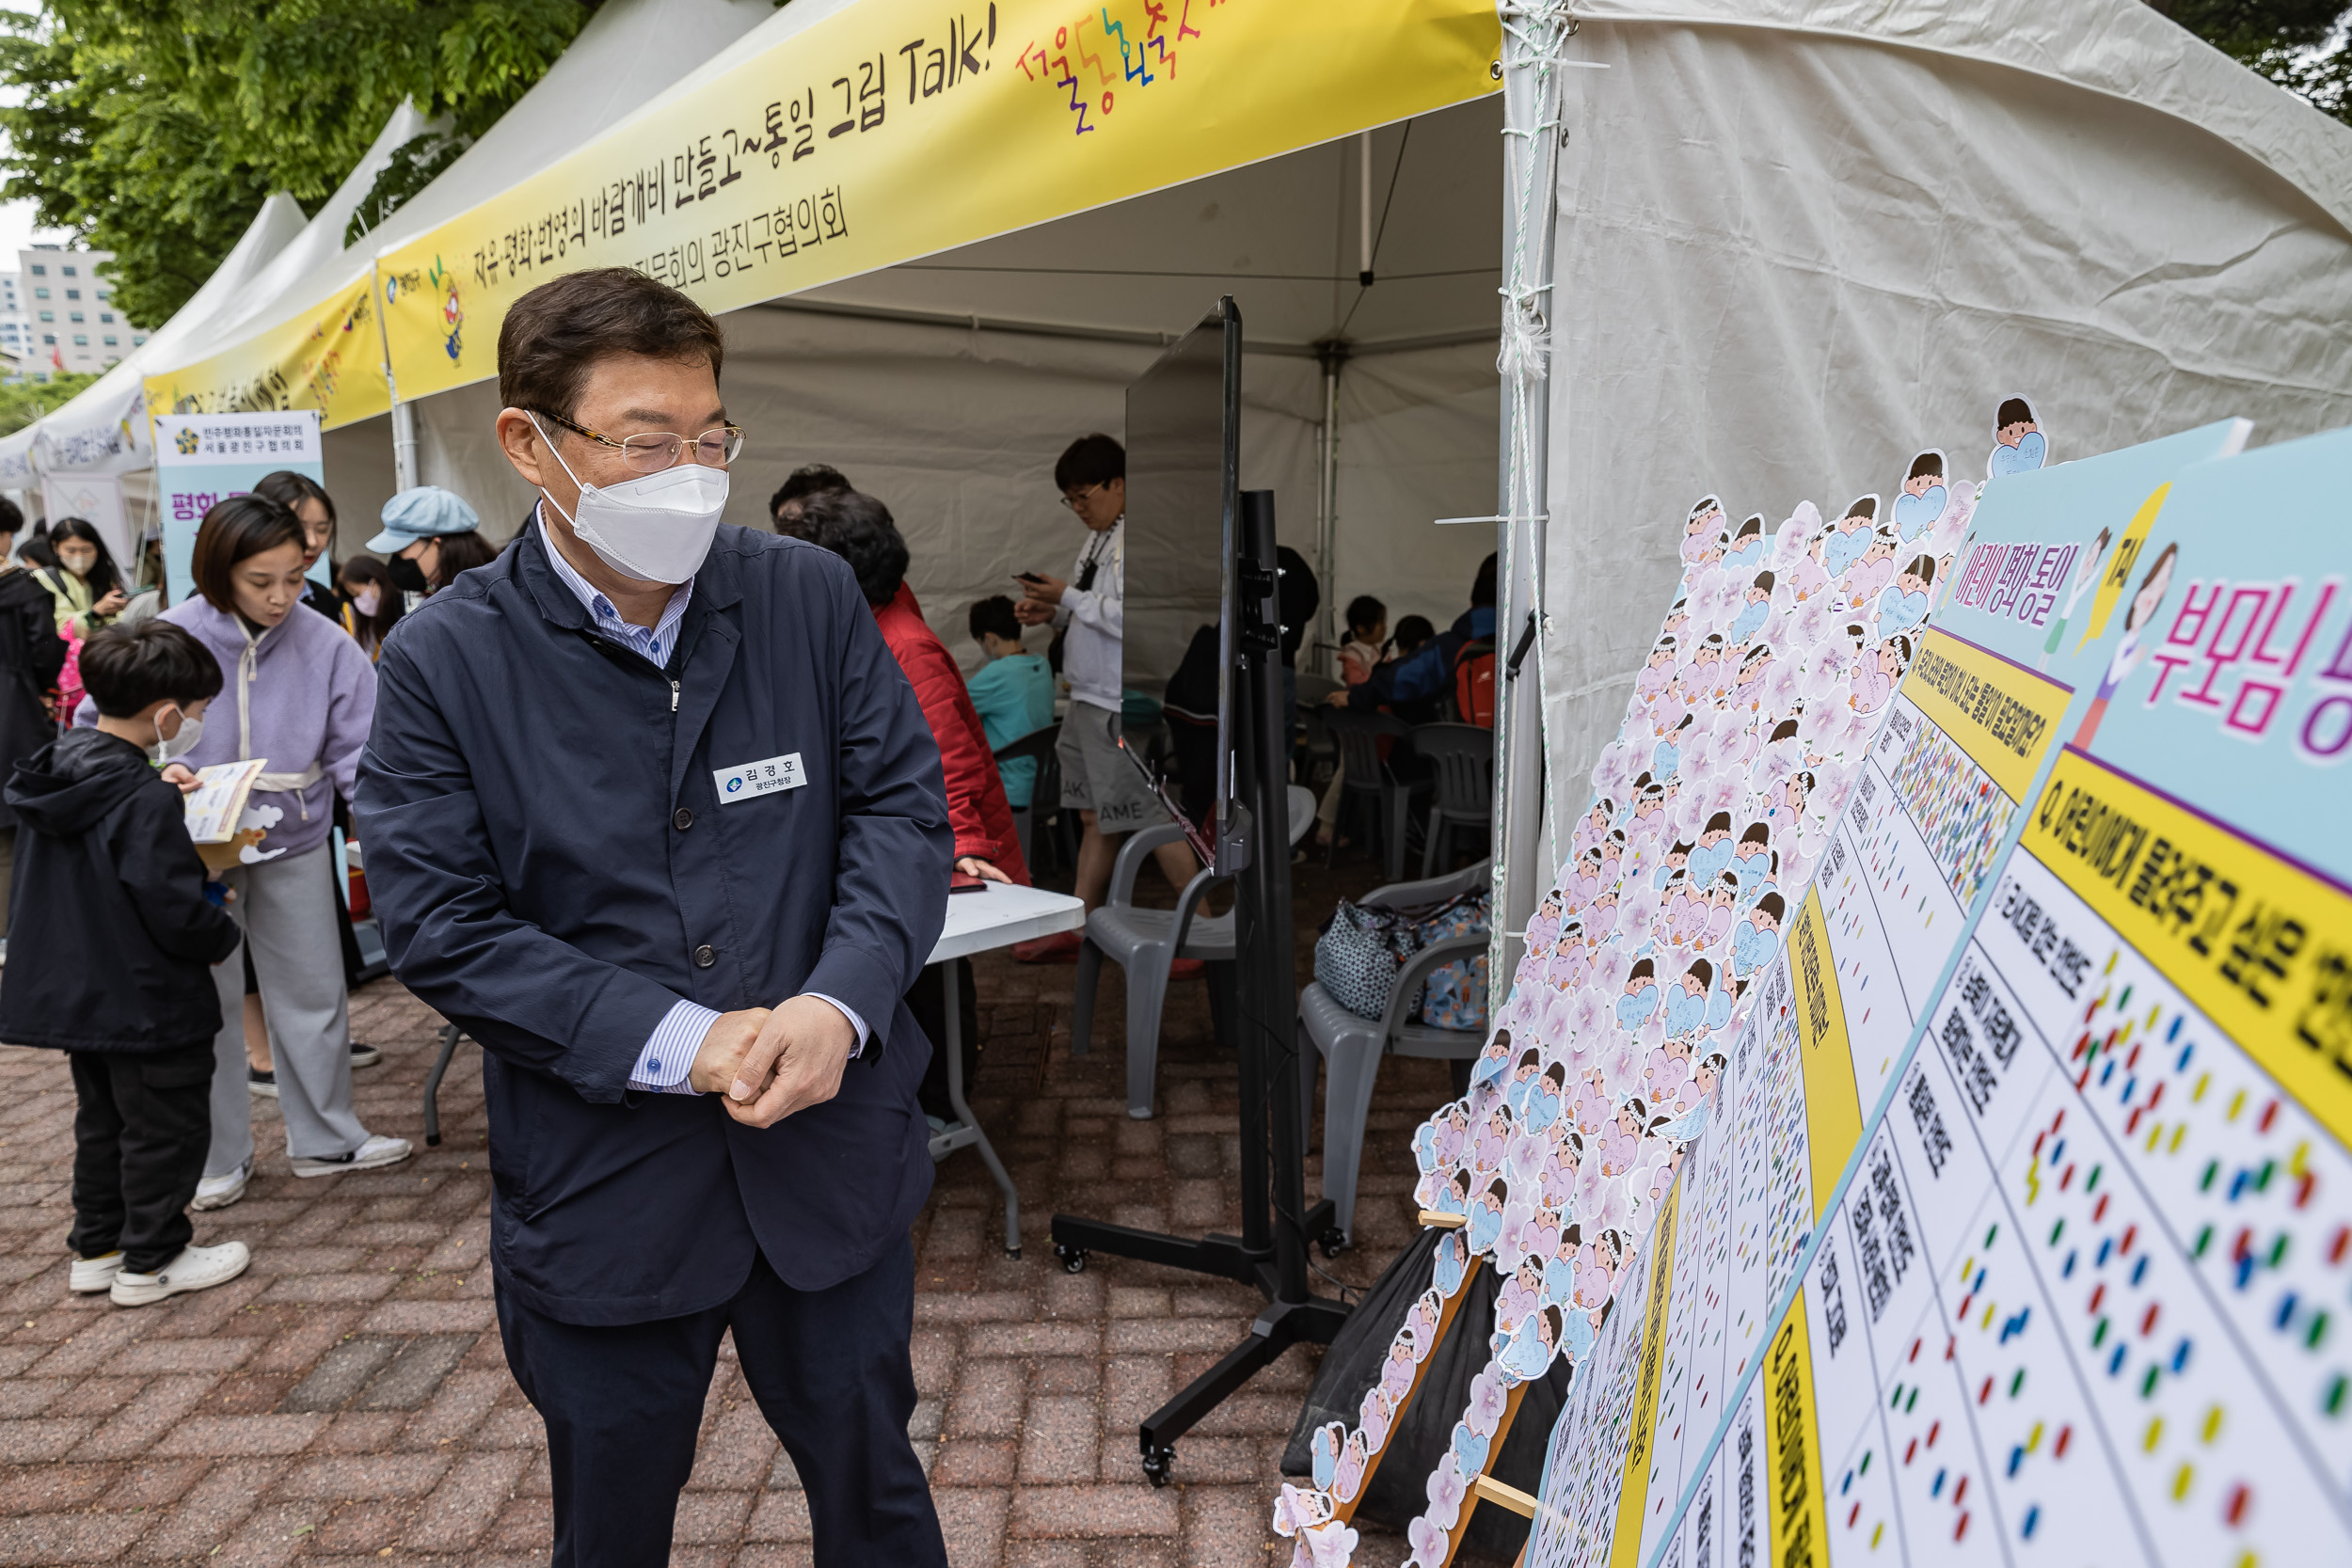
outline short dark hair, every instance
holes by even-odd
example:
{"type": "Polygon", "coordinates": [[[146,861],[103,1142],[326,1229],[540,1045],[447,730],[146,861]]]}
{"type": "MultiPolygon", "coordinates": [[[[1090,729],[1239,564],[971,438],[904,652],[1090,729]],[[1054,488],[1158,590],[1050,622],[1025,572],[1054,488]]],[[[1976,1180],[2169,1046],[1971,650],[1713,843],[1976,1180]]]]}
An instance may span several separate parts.
{"type": "Polygon", "coordinates": [[[1995,420],[1995,429],[2005,428],[2012,423],[2031,423],[2038,422],[2026,400],[2015,398],[2004,400],[1999,405],[1995,420]]]}
{"type": "Polygon", "coordinates": [[[529,291],[510,307],[500,329],[498,347],[499,390],[504,406],[572,416],[589,370],[600,359],[626,354],[679,362],[707,362],[715,381],[721,373],[724,351],[722,331],[709,314],[687,295],[631,267],[608,267],[571,272],[529,291]]]}
{"type": "Polygon", "coordinates": [[[1470,589],[1470,601],[1472,608],[1492,607],[1497,604],[1497,578],[1498,555],[1491,551],[1481,563],[1470,589]]]}
{"type": "Polygon", "coordinates": [[[82,645],[79,660],[82,683],[102,716],[116,719],[134,718],[157,702],[194,703],[218,695],[223,687],[222,671],[214,655],[193,635],[172,622],[151,618],[130,626],[112,626],[99,631],[82,645]]]}
{"type": "Polygon", "coordinates": [[[1351,601],[1345,611],[1348,629],[1369,628],[1383,624],[1387,617],[1387,608],[1381,600],[1370,594],[1361,594],[1351,601]]]}
{"type": "Polygon", "coordinates": [[[330,496],[319,483],[303,474],[290,470],[279,470],[265,476],[253,486],[252,493],[265,497],[295,511],[307,501],[315,500],[323,506],[330,525],[339,522],[339,515],[330,496]]]}
{"type": "Polygon", "coordinates": [[[1021,639],[1022,629],[1009,596],[998,594],[975,602],[969,610],[969,632],[974,641],[978,641],[986,633],[1018,642],[1021,639]]]}
{"type": "Polygon", "coordinates": [[[208,509],[200,524],[192,552],[192,577],[200,594],[221,611],[234,613],[235,608],[231,573],[237,562],[288,543],[299,549],[307,546],[307,534],[299,519],[285,504],[257,493],[230,496],[208,509]]]}
{"type": "Polygon", "coordinates": [[[1054,472],[1055,488],[1066,495],[1073,491],[1124,479],[1124,451],[1120,443],[1106,434],[1094,433],[1073,441],[1057,459],[1054,472]]]}
{"type": "Polygon", "coordinates": [[[13,536],[22,531],[24,520],[22,509],[14,502],[0,497],[0,535],[13,536]]]}
{"type": "Polygon", "coordinates": [[[1400,651],[1410,652],[1429,641],[1435,635],[1434,625],[1426,618],[1417,614],[1405,616],[1393,629],[1391,640],[1400,651]]]}
{"type": "Polygon", "coordinates": [[[1945,473],[1943,453],[1931,450],[1920,453],[1915,458],[1906,480],[1929,476],[1941,479],[1945,473]]]}
{"type": "Polygon", "coordinates": [[[802,516],[803,537],[843,558],[850,564],[866,602],[876,607],[888,603],[899,591],[911,558],[888,508],[876,499],[855,490],[826,490],[806,497],[802,516]]]}
{"type": "Polygon", "coordinates": [[[854,488],[842,473],[829,465],[810,464],[795,469],[771,498],[769,511],[771,521],[787,502],[830,490],[847,490],[854,488]]]}

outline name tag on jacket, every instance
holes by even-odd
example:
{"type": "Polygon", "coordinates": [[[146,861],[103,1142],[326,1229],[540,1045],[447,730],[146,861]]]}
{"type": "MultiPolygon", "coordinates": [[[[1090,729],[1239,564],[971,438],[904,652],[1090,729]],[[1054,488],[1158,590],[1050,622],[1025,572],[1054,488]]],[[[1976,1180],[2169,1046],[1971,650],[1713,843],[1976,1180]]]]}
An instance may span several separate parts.
{"type": "Polygon", "coordinates": [[[806,782],[800,753],[794,752],[714,771],[714,781],[719,800],[723,805],[802,787],[806,782]]]}

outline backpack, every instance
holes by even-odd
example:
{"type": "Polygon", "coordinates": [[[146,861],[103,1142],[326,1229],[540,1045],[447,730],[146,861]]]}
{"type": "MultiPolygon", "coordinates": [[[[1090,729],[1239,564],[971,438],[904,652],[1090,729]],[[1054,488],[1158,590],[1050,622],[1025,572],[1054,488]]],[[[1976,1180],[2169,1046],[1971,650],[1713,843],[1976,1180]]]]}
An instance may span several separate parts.
{"type": "MultiPolygon", "coordinates": [[[[1484,933],[1488,929],[1491,892],[1484,890],[1433,905],[1401,909],[1369,909],[1343,899],[1317,939],[1314,977],[1340,1005],[1355,1015],[1376,1021],[1385,1016],[1400,973],[1415,953],[1432,942],[1448,937],[1484,933]]],[[[1486,956],[1480,954],[1433,971],[1422,993],[1406,1008],[1407,1017],[1436,1027],[1485,1031],[1486,956]]]]}
{"type": "Polygon", "coordinates": [[[1454,670],[1454,704],[1461,721],[1491,729],[1495,723],[1496,658],[1494,642],[1489,638],[1468,642],[1457,655],[1454,670]]]}

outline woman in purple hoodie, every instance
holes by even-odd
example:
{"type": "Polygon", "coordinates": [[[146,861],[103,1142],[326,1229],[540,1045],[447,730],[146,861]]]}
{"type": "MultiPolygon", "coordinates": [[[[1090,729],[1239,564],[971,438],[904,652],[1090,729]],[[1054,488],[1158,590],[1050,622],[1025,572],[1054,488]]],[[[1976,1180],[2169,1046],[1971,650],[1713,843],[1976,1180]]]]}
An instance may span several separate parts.
{"type": "MultiPolygon", "coordinates": [[[[292,511],[260,495],[239,495],[208,510],[195,542],[192,565],[198,594],[162,613],[202,641],[221,666],[225,685],[195,743],[176,759],[192,768],[257,757],[267,763],[250,797],[246,823],[266,826],[266,835],[223,879],[236,893],[228,908],[243,928],[263,1001],[294,1175],[309,1177],[389,1165],[410,1155],[406,1140],[371,1134],[353,1113],[347,1002],[337,925],[342,917],[324,859],[331,855],[332,791],[349,796],[375,707],[375,673],[368,656],[333,621],[303,611],[305,531],[292,511]]],[[[243,1196],[255,1158],[242,1020],[243,965],[233,959],[216,967],[224,1025],[215,1041],[212,1143],[195,1208],[222,1208],[243,1196]]]]}

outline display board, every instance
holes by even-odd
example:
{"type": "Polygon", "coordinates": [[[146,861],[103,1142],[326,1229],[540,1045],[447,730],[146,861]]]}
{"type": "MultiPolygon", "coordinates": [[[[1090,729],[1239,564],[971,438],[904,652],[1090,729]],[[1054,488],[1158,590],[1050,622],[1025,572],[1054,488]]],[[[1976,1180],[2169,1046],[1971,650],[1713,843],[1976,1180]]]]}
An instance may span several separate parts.
{"type": "MultiPolygon", "coordinates": [[[[180,604],[194,593],[191,564],[195,538],[205,513],[221,499],[246,493],[269,473],[290,469],[325,485],[320,414],[313,408],[288,412],[158,415],[155,420],[156,473],[169,603],[180,604]]],[[[322,583],[329,581],[327,556],[322,553],[310,574],[322,583]]]]}
{"type": "MultiPolygon", "coordinates": [[[[1554,1433],[1530,1563],[1929,1560],[2257,1562],[2343,1560],[2352,1547],[2352,1418],[2329,1316],[2345,1307],[2344,1136],[2352,1107],[2345,843],[2324,811],[2352,734],[2352,612],[2330,568],[2352,552],[2286,520],[2317,515],[2330,466],[2352,454],[2352,434],[2206,463],[2167,464],[2205,432],[1993,487],[1939,631],[1977,652],[2010,692],[2035,677],[2068,689],[2057,733],[1983,880],[1974,934],[1955,944],[1851,1161],[1785,1158],[1771,1091],[1796,1059],[1810,1089],[1809,990],[1798,964],[1785,1002],[1772,988],[1732,1058],[1715,1132],[1691,1152],[1673,1202],[1688,1218],[1659,1249],[1650,1299],[1668,1302],[1605,1345],[1554,1433]],[[1841,1187],[1813,1186],[1827,1218],[1792,1254],[1771,1200],[1797,1176],[1840,1166],[1841,1187]],[[2074,561],[2046,614],[2001,588],[2073,547],[2074,561]],[[1616,1492],[1597,1481],[1594,1455],[1614,1456],[1616,1492]],[[1763,1290],[1749,1251],[1766,1237],[1763,1290]]],[[[1924,657],[1901,693],[1927,715],[1979,689],[1924,657]]]]}
{"type": "MultiPolygon", "coordinates": [[[[1844,961],[1859,992],[1876,978],[1880,989],[1820,1028],[1859,1032],[1882,1080],[1907,1037],[1910,1015],[1911,947],[1953,940],[1988,858],[1978,838],[2008,821],[1969,793],[1958,764],[1941,753],[1904,775],[1906,788],[1943,806],[1925,829],[1859,859],[1841,847],[1851,797],[1874,825],[1886,812],[1901,753],[1877,744],[1890,727],[1919,734],[1922,711],[1896,691],[1918,662],[1975,658],[1928,627],[1934,604],[1963,561],[1978,488],[1932,449],[1917,452],[1882,494],[1864,494],[1828,519],[1808,501],[1769,533],[1759,514],[1734,524],[1718,496],[1701,498],[1683,521],[1685,574],[1618,736],[1594,772],[1595,798],[1574,830],[1567,864],[1527,928],[1525,956],[1467,1095],[1415,1133],[1422,1207],[1465,1218],[1465,1247],[1510,1277],[1487,1326],[1496,1392],[1473,1402],[1410,1530],[1418,1563],[1447,1561],[1466,1528],[1468,1499],[1509,1416],[1502,1393],[1547,1371],[1557,1354],[1581,1366],[1626,1330],[1614,1308],[1629,1279],[1648,1277],[1644,1250],[1684,1151],[1706,1132],[1741,1026],[1763,987],[1787,985],[1783,932],[1811,956],[1817,981],[1844,961]],[[1875,875],[1927,935],[1896,950],[1863,911],[1875,875]],[[1955,893],[1934,868],[1934,852],[1967,867],[1955,893]],[[1812,890],[1825,852],[1837,854],[1831,894],[1812,890]]],[[[1781,1094],[1772,1136],[1802,1153],[1806,1116],[1829,1118],[1849,1147],[1877,1089],[1846,1068],[1837,1095],[1828,1078],[1781,1094]]],[[[1826,1193],[1836,1170],[1791,1175],[1775,1164],[1790,1266],[1813,1225],[1812,1183],[1826,1193]]],[[[1276,1528],[1288,1535],[1345,1525],[1351,1507],[1344,1486],[1290,1497],[1276,1528]]],[[[1786,1275],[1753,1281],[1752,1328],[1786,1275]]],[[[1463,1272],[1442,1251],[1434,1291],[1448,1298],[1463,1272]]],[[[1377,1461],[1375,1419],[1361,1432],[1369,1473],[1377,1461]]]]}

